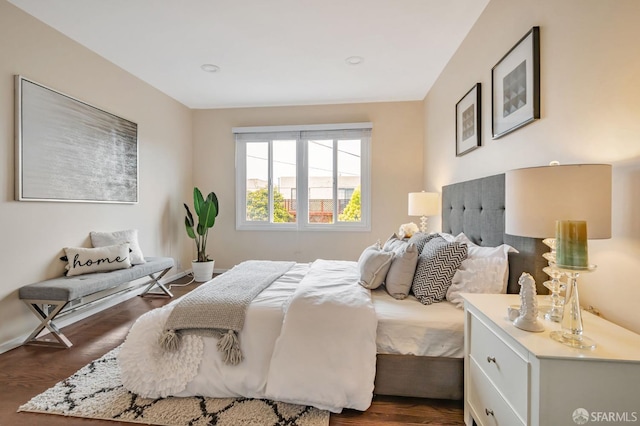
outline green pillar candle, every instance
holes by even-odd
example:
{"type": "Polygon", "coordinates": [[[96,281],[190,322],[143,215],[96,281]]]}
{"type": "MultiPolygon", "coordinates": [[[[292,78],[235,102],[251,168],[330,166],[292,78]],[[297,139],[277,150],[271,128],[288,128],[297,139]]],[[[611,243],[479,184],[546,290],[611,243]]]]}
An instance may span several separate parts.
{"type": "Polygon", "coordinates": [[[587,228],[586,221],[558,220],[556,223],[556,262],[558,266],[570,268],[588,268],[587,228]]]}

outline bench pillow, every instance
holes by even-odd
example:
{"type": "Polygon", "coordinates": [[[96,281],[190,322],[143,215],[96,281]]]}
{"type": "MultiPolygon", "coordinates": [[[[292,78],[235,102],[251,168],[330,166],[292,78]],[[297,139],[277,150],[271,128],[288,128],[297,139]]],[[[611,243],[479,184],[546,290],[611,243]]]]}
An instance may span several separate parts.
{"type": "Polygon", "coordinates": [[[143,264],[145,261],[143,254],[138,242],[138,229],[131,229],[129,230],[111,232],[96,232],[94,231],[90,232],[90,239],[94,248],[109,246],[124,243],[126,242],[130,244],[131,253],[130,260],[132,265],[143,264]]]}
{"type": "Polygon", "coordinates": [[[67,271],[67,276],[73,276],[97,272],[102,272],[120,269],[125,269],[131,267],[129,252],[129,242],[115,245],[96,248],[72,248],[68,247],[64,248],[65,253],[68,260],[67,271]]]}

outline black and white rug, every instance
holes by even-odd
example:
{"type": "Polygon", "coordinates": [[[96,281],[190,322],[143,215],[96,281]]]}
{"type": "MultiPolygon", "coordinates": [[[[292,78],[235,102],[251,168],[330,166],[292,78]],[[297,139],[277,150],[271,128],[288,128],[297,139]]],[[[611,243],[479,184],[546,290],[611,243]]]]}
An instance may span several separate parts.
{"type": "Polygon", "coordinates": [[[122,385],[116,358],[118,347],[87,365],[70,377],[62,381],[19,407],[18,411],[53,414],[78,417],[157,425],[174,426],[192,425],[245,426],[285,425],[292,426],[328,426],[330,413],[316,408],[263,400],[240,398],[217,399],[200,397],[147,399],[140,397],[127,391],[122,385]]]}

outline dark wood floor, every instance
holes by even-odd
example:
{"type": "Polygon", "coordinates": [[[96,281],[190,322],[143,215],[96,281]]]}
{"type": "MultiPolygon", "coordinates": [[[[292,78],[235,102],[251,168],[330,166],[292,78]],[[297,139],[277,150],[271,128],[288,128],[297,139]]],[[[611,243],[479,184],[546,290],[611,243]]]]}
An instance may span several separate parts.
{"type": "MultiPolygon", "coordinates": [[[[130,426],[130,423],[81,419],[52,415],[25,413],[16,413],[18,406],[72,374],[92,360],[96,359],[123,342],[131,325],[141,314],[167,303],[169,299],[136,297],[65,328],[64,332],[75,345],[69,349],[59,349],[31,346],[23,346],[0,355],[0,426],[29,425],[65,426],[78,425],[130,426]]],[[[396,397],[376,396],[371,407],[365,412],[346,410],[340,414],[331,414],[330,426],[363,425],[463,425],[463,411],[461,402],[396,397]]],[[[185,287],[173,287],[172,291],[176,297],[192,290],[196,284],[185,287]]],[[[174,282],[184,284],[186,277],[174,282]]]]}

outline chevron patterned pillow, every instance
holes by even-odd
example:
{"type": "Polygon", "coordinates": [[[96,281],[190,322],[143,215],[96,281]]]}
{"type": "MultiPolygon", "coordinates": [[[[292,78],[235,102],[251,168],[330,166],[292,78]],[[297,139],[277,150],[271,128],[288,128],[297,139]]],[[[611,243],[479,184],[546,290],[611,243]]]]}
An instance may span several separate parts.
{"type": "Polygon", "coordinates": [[[414,234],[408,241],[409,244],[414,243],[419,253],[421,253],[426,243],[435,238],[441,238],[438,233],[433,233],[429,234],[420,232],[414,234]]]}
{"type": "Polygon", "coordinates": [[[448,242],[440,237],[436,237],[427,242],[421,252],[418,261],[412,285],[412,290],[417,299],[423,304],[427,305],[444,300],[446,295],[447,290],[451,284],[453,276],[463,260],[467,258],[467,245],[456,242],[448,242]]]}

